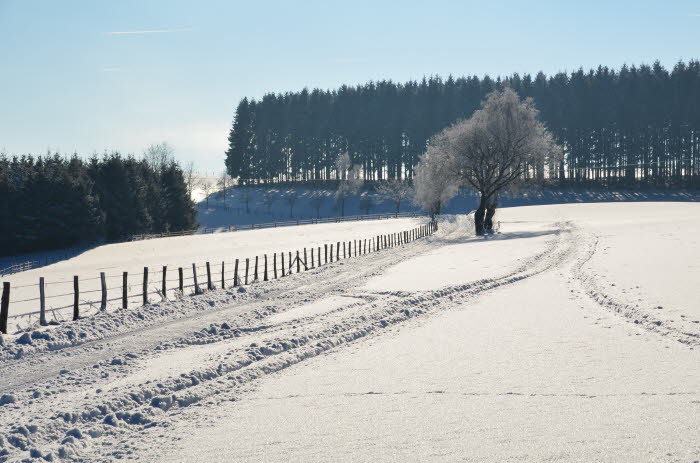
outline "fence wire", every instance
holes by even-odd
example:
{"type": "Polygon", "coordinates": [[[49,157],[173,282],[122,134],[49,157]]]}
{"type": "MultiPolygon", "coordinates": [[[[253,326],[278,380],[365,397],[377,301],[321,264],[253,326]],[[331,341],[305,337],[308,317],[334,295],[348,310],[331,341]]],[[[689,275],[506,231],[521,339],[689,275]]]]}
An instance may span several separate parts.
{"type": "MultiPolygon", "coordinates": [[[[237,259],[233,261],[224,261],[223,281],[229,288],[268,281],[317,268],[349,258],[357,257],[408,244],[421,238],[427,237],[436,231],[436,223],[432,222],[426,226],[424,235],[420,232],[421,226],[402,232],[378,235],[364,239],[334,242],[307,248],[307,255],[304,259],[304,249],[300,250],[258,255],[247,259],[237,259]],[[246,260],[248,264],[248,272],[246,276],[246,260]],[[257,270],[255,264],[256,256],[258,260],[257,270]]],[[[194,288],[193,294],[208,289],[210,277],[213,289],[221,285],[221,262],[209,263],[211,272],[206,273],[207,263],[199,264],[195,262],[194,267],[197,271],[197,284],[194,283],[195,276],[191,266],[176,267],[164,266],[166,275],[170,272],[179,276],[165,279],[166,286],[164,295],[162,291],[163,267],[148,271],[148,286],[155,289],[146,291],[146,296],[161,296],[162,301],[168,300],[168,293],[184,295],[186,290],[194,288]],[[181,267],[183,271],[182,279],[178,274],[181,267]],[[171,287],[168,283],[179,283],[171,287]]],[[[131,292],[132,288],[142,288],[143,278],[132,279],[129,277],[143,277],[145,272],[127,273],[128,285],[108,286],[105,290],[105,309],[114,302],[126,300],[127,306],[131,301],[143,299],[144,291],[135,294],[131,292]],[[116,297],[106,297],[114,291],[120,294],[116,297]]],[[[46,307],[44,313],[52,313],[55,321],[60,311],[76,308],[75,302],[57,307],[46,307]]],[[[102,299],[97,300],[79,300],[77,306],[101,309],[102,299]]],[[[75,297],[75,292],[65,292],[60,294],[44,294],[44,300],[48,301],[63,298],[75,297]]],[[[29,318],[42,312],[39,310],[8,316],[13,319],[29,318]]],[[[44,282],[45,288],[50,285],[73,284],[73,279],[44,282]]],[[[9,301],[14,304],[41,301],[41,297],[9,301]]],[[[99,293],[104,289],[95,289],[79,290],[79,295],[99,293]]],[[[39,287],[39,283],[16,286],[12,289],[39,287]]],[[[80,282],[101,280],[102,276],[79,279],[80,282]]],[[[123,278],[124,273],[105,275],[105,279],[110,278],[123,278]]]]}

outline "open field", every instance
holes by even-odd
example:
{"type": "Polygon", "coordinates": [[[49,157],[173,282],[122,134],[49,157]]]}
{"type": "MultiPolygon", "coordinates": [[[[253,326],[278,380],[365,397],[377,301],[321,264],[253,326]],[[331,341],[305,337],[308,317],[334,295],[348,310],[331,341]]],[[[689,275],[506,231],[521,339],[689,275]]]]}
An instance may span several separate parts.
{"type": "MultiPolygon", "coordinates": [[[[192,284],[192,263],[197,263],[200,283],[205,281],[205,262],[212,262],[216,282],[220,281],[220,264],[225,260],[227,284],[232,284],[235,258],[243,261],[267,254],[272,260],[272,253],[289,252],[354,239],[367,239],[383,234],[407,230],[428,220],[422,219],[390,219],[369,221],[360,225],[352,223],[325,224],[216,234],[175,237],[104,245],[88,250],[69,259],[47,266],[4,277],[13,286],[10,304],[11,328],[15,325],[24,328],[37,323],[39,306],[37,285],[41,276],[46,280],[47,309],[66,307],[56,312],[56,319],[63,320],[71,317],[73,298],[73,275],[80,276],[81,310],[86,314],[94,314],[99,307],[100,297],[100,272],[106,272],[109,299],[108,310],[121,306],[122,271],[130,273],[129,305],[136,306],[141,304],[143,267],[149,267],[149,291],[155,293],[161,289],[162,266],[167,266],[168,297],[173,298],[178,286],[177,267],[184,267],[188,280],[187,284],[192,284]]],[[[154,294],[150,299],[161,300],[160,295],[154,294]]],[[[48,318],[53,319],[53,311],[48,318]]]]}
{"type": "MultiPolygon", "coordinates": [[[[464,216],[444,216],[437,234],[408,245],[335,263],[241,291],[219,290],[146,308],[116,311],[48,329],[50,340],[38,337],[29,345],[17,343],[17,336],[4,336],[0,354],[0,394],[7,394],[0,416],[0,447],[9,461],[41,457],[82,461],[456,461],[694,461],[700,459],[700,285],[700,204],[636,202],[514,207],[500,210],[501,233],[485,238],[470,235],[464,216]]],[[[313,240],[332,240],[329,225],[287,228],[282,236],[264,236],[264,247],[292,249],[313,240]]],[[[406,229],[415,222],[385,221],[379,231],[364,223],[340,224],[331,232],[362,236],[386,232],[387,225],[406,229]]],[[[141,254],[169,262],[168,255],[190,252],[181,246],[167,246],[141,254]]],[[[265,231],[252,231],[247,246],[257,246],[265,231]]],[[[158,240],[134,244],[159,247],[158,240]]]]}

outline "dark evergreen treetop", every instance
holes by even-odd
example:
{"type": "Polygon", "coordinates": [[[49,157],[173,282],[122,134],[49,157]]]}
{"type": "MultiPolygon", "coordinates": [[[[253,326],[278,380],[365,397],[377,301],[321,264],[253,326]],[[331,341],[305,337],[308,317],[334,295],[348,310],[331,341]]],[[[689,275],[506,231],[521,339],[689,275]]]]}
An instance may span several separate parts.
{"type": "MultiPolygon", "coordinates": [[[[565,159],[557,166],[545,166],[548,177],[575,181],[630,182],[637,180],[656,185],[697,185],[700,168],[700,63],[695,60],[686,63],[680,62],[669,72],[657,62],[652,65],[624,66],[617,70],[601,66],[594,70],[533,76],[514,74],[505,78],[475,77],[446,78],[434,77],[403,83],[388,81],[371,82],[353,87],[344,85],[335,90],[311,90],[265,95],[260,101],[243,99],[238,106],[229,139],[226,163],[229,174],[246,182],[303,181],[335,179],[334,162],[339,153],[348,152],[353,162],[361,165],[366,180],[412,178],[414,168],[430,137],[455,121],[469,117],[490,91],[509,86],[524,97],[532,97],[543,121],[565,148],[565,159]]],[[[535,175],[539,166],[533,166],[524,175],[535,175]]]]}
{"type": "Polygon", "coordinates": [[[196,227],[196,211],[188,193],[182,170],[172,160],[161,169],[152,168],[146,161],[115,153],[99,158],[95,157],[86,162],[76,156],[63,157],[56,154],[37,157],[29,156],[14,157],[0,156],[0,223],[4,224],[0,238],[0,255],[10,255],[41,250],[63,248],[84,242],[104,239],[111,241],[127,239],[133,234],[186,230],[196,227]]]}

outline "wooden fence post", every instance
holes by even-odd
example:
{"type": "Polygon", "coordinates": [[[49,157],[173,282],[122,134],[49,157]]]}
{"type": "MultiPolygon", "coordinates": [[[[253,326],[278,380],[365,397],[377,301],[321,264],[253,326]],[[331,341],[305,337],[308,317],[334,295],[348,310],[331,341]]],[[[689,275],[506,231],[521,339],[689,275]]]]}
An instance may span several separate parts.
{"type": "Polygon", "coordinates": [[[224,261],[222,261],[221,266],[221,288],[224,289],[225,289],[225,265],[224,261]]]}
{"type": "Polygon", "coordinates": [[[267,254],[264,254],[264,281],[268,281],[268,267],[267,254]]]}
{"type": "Polygon", "coordinates": [[[318,254],[318,266],[320,267],[322,265],[321,258],[321,248],[322,247],[318,246],[317,251],[318,251],[317,256],[318,254]]]}
{"type": "MultiPolygon", "coordinates": [[[[46,326],[47,324],[45,310],[45,284],[44,277],[40,277],[39,287],[40,293],[40,326],[46,326]]],[[[104,273],[101,274],[104,275],[104,273]]]]}
{"type": "Polygon", "coordinates": [[[332,264],[333,260],[333,248],[334,248],[331,243],[330,250],[330,261],[332,264]]]}
{"type": "Polygon", "coordinates": [[[336,249],[336,260],[340,260],[340,242],[337,242],[336,249]]]}
{"type": "Polygon", "coordinates": [[[307,259],[307,248],[304,248],[303,250],[304,260],[304,264],[305,270],[308,270],[307,259]]]}
{"type": "Polygon", "coordinates": [[[167,272],[167,265],[162,267],[162,289],[161,287],[162,294],[162,300],[165,301],[167,300],[167,284],[166,280],[167,272]]]}
{"type": "Polygon", "coordinates": [[[148,303],[148,267],[144,267],[143,280],[143,305],[147,305],[148,303]]]}
{"type": "Polygon", "coordinates": [[[9,312],[10,288],[10,282],[3,282],[3,291],[1,300],[0,305],[0,333],[7,334],[7,323],[9,312]]]}
{"type": "Polygon", "coordinates": [[[73,315],[73,319],[74,321],[79,319],[79,282],[78,277],[79,276],[75,275],[73,280],[74,286],[74,294],[73,315]]]}
{"type": "Polygon", "coordinates": [[[201,291],[198,285],[198,282],[196,268],[196,264],[193,263],[192,266],[193,270],[193,274],[194,286],[195,294],[197,295],[201,293],[201,291]]]}
{"type": "Polygon", "coordinates": [[[300,273],[300,257],[298,249],[296,252],[296,264],[297,270],[296,268],[297,273],[300,273]]]}
{"type": "Polygon", "coordinates": [[[234,269],[234,287],[238,286],[238,275],[239,259],[237,259],[235,260],[234,269]]]}
{"type": "Polygon", "coordinates": [[[255,259],[254,278],[253,282],[257,282],[259,278],[258,277],[258,256],[256,255],[255,259]]]}
{"type": "Polygon", "coordinates": [[[314,250],[313,246],[311,249],[311,268],[315,268],[314,250]]]}
{"type": "Polygon", "coordinates": [[[346,259],[347,258],[346,251],[346,243],[347,242],[343,241],[343,259],[346,259]]]}
{"type": "Polygon", "coordinates": [[[249,265],[249,258],[246,258],[246,264],[245,273],[244,284],[247,285],[248,283],[249,265]]]}
{"type": "Polygon", "coordinates": [[[288,274],[290,275],[292,274],[293,266],[292,254],[290,250],[288,254],[289,265],[288,274]]]}
{"type": "Polygon", "coordinates": [[[128,272],[123,272],[123,278],[122,299],[122,307],[123,309],[127,309],[128,305],[128,272]]]}
{"type": "Polygon", "coordinates": [[[212,290],[213,288],[211,276],[211,273],[210,264],[207,260],[206,264],[207,276],[207,288],[208,290],[212,290]]]}
{"type": "Polygon", "coordinates": [[[328,246],[329,245],[325,244],[324,245],[325,262],[327,265],[328,261],[328,246]]]}
{"type": "Polygon", "coordinates": [[[276,260],[277,252],[273,253],[273,273],[274,279],[276,279],[278,278],[277,271],[277,258],[276,260]]]}
{"type": "MultiPolygon", "coordinates": [[[[106,311],[107,295],[106,277],[104,272],[100,272],[101,288],[101,300],[100,311],[106,311]]],[[[40,280],[40,284],[42,287],[40,292],[43,293],[43,276],[40,280]]],[[[43,301],[42,302],[42,306],[43,308],[43,301]]],[[[42,312],[44,311],[42,308],[42,312]]],[[[43,299],[43,295],[42,298],[43,299]]]]}
{"type": "Polygon", "coordinates": [[[284,252],[281,253],[281,267],[282,277],[284,277],[286,276],[285,269],[285,257],[284,252]]]}
{"type": "Polygon", "coordinates": [[[179,282],[179,291],[182,296],[184,293],[184,279],[183,268],[181,267],[178,268],[179,282]]]}

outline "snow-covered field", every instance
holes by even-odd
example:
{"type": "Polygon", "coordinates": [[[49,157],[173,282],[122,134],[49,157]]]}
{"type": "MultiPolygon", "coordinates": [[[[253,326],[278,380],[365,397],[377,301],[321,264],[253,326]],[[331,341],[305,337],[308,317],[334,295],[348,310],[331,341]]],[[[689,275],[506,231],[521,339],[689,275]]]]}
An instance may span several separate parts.
{"type": "MultiPolygon", "coordinates": [[[[243,261],[268,254],[272,266],[272,254],[314,248],[328,244],[357,239],[368,239],[376,236],[410,229],[427,220],[428,219],[389,219],[366,221],[359,226],[355,223],[321,224],[248,231],[176,237],[110,244],[91,249],[65,261],[4,277],[11,283],[10,330],[35,325],[38,320],[39,300],[39,279],[44,276],[46,284],[47,309],[66,307],[61,310],[48,314],[48,320],[60,320],[71,319],[73,298],[73,275],[79,275],[82,313],[93,314],[98,310],[101,296],[100,272],[105,272],[107,279],[109,310],[121,307],[122,272],[129,272],[129,305],[140,306],[144,267],[149,267],[149,282],[150,300],[160,300],[159,290],[162,284],[162,266],[169,266],[166,272],[168,297],[173,298],[178,287],[178,267],[183,267],[188,280],[186,284],[192,285],[192,263],[197,264],[199,283],[205,281],[206,261],[213,266],[214,281],[219,283],[221,262],[225,261],[226,283],[232,285],[235,258],[243,261]]],[[[239,275],[244,271],[241,265],[239,275]]]]}
{"type": "MultiPolygon", "coordinates": [[[[501,233],[485,239],[469,235],[464,217],[444,217],[437,235],[401,247],[335,263],[241,291],[228,289],[135,309],[113,311],[48,329],[21,345],[17,336],[3,336],[0,363],[0,461],[29,459],[93,461],[455,461],[700,461],[700,245],[700,204],[637,202],[513,207],[500,211],[501,233]]],[[[251,241],[267,248],[294,249],[313,240],[334,241],[321,225],[282,230],[278,239],[250,231],[251,241]],[[312,231],[320,236],[297,236],[312,231]]],[[[386,220],[378,224],[337,224],[359,238],[413,226],[386,220]]],[[[141,243],[160,249],[140,252],[168,260],[168,252],[183,252],[187,244],[161,247],[155,241],[141,243]]],[[[241,238],[242,234],[213,235],[210,239],[241,238]]]]}

